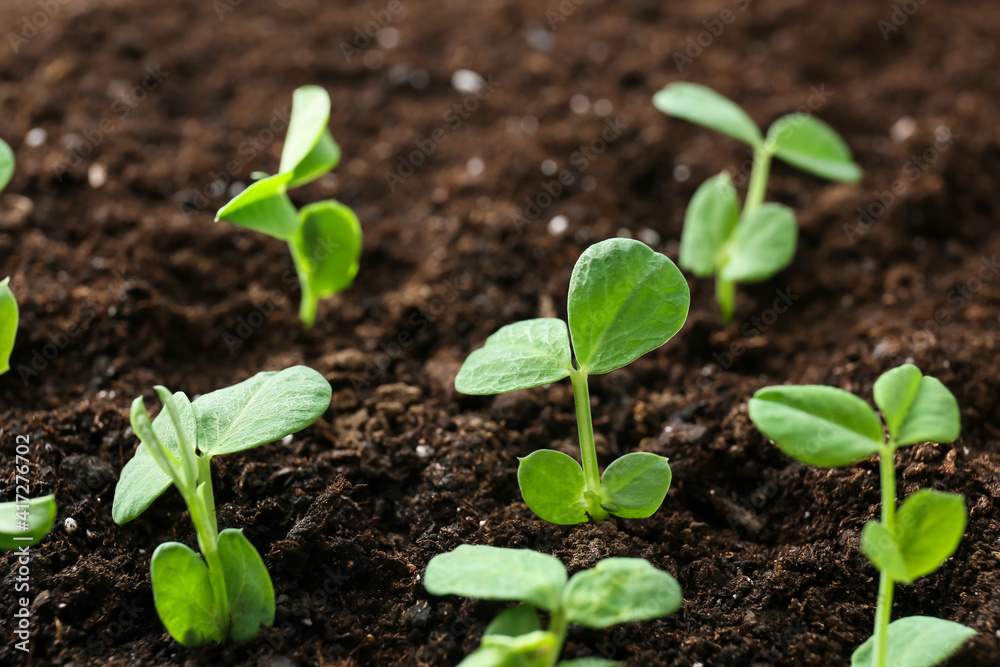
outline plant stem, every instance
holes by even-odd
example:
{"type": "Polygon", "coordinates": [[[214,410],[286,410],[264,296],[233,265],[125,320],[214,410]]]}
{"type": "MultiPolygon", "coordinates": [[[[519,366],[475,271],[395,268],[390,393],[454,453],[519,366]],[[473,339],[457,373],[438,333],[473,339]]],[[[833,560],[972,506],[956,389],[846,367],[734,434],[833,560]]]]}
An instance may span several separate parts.
{"type": "Polygon", "coordinates": [[[772,155],[766,145],[755,149],[750,183],[742,214],[743,216],[747,216],[763,203],[769,176],[769,171],[772,155]]]}
{"type": "Polygon", "coordinates": [[[548,667],[554,667],[557,663],[563,647],[568,627],[568,621],[565,611],[560,609],[552,612],[548,630],[556,636],[556,646],[551,657],[548,661],[548,667]]]}
{"type": "Polygon", "coordinates": [[[716,298],[720,308],[720,319],[723,324],[727,324],[733,319],[735,300],[735,283],[724,279],[720,276],[716,276],[716,298]]]}
{"type": "MultiPolygon", "coordinates": [[[[873,667],[886,667],[887,647],[888,627],[890,622],[895,581],[887,572],[881,571],[874,632],[873,667]]],[[[896,485],[894,459],[895,443],[891,439],[880,454],[881,499],[882,505],[882,522],[891,535],[895,535],[894,528],[896,504],[896,485]]]]}
{"type": "Polygon", "coordinates": [[[311,271],[309,262],[302,252],[298,238],[293,238],[287,242],[295,265],[301,290],[301,296],[299,316],[306,329],[311,328],[315,322],[317,307],[317,300],[312,291],[311,282],[311,271]]]}
{"type": "Polygon", "coordinates": [[[602,497],[600,475],[597,458],[591,411],[588,381],[587,373],[573,368],[570,375],[573,390],[581,454],[585,483],[585,497],[588,512],[594,521],[600,521],[608,519],[609,515],[601,506],[600,501],[602,497]]]}

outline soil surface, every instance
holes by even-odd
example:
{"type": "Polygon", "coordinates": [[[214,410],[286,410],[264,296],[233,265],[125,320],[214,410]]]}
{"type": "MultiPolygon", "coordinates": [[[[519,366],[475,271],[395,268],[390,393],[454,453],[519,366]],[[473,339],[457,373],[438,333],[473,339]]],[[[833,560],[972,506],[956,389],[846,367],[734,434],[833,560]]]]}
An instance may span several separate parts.
{"type": "Polygon", "coordinates": [[[15,437],[30,436],[34,494],[58,494],[57,528],[31,553],[31,654],[14,650],[14,556],[1,555],[0,663],[40,665],[198,665],[451,666],[473,648],[500,604],[429,596],[420,581],[429,558],[464,543],[533,548],[555,554],[574,572],[608,556],[644,557],[676,576],[684,590],[684,609],[669,618],[602,631],[571,630],[565,656],[608,656],[639,667],[841,666],[872,630],[877,573],[857,549],[861,527],[879,513],[878,470],[871,460],[843,470],[812,470],[789,460],[747,420],[747,399],[759,387],[785,382],[834,384],[869,399],[877,375],[907,360],[946,383],[962,406],[963,436],[956,444],[911,446],[897,457],[900,496],[926,486],[966,494],[970,522],[958,551],[939,571],[897,591],[894,617],[924,613],[968,624],[980,633],[949,666],[1000,665],[1000,364],[997,187],[1000,175],[998,10],[975,1],[908,3],[906,11],[862,0],[722,0],[694,3],[567,1],[401,2],[17,0],[0,5],[0,134],[16,149],[18,172],[0,200],[0,276],[9,274],[22,311],[12,371],[0,378],[0,444],[4,500],[13,494],[15,437]],[[809,107],[843,134],[866,173],[860,186],[833,185],[776,164],[768,196],[798,210],[801,236],[794,264],[768,283],[742,288],[735,324],[717,325],[712,282],[692,280],[692,315],[676,339],[626,368],[591,381],[602,465],[629,451],[669,456],[675,480],[662,510],[648,519],[559,528],[537,520],[519,499],[516,458],[546,446],[575,453],[575,423],[569,382],[498,397],[458,397],[452,383],[462,359],[500,325],[535,316],[564,316],[568,277],[580,252],[605,237],[633,236],[676,259],[684,209],[698,184],[725,168],[739,173],[749,154],[734,141],[663,116],[650,103],[651,94],[674,79],[707,83],[736,100],[764,125],[786,112],[809,107]],[[276,624],[256,642],[186,651],[168,637],[153,608],[148,572],[154,546],[171,539],[195,543],[179,494],[170,490],[139,519],[118,527],[110,516],[117,475],[138,444],[127,423],[130,401],[159,383],[193,396],[293,363],[315,367],[332,382],[333,406],[316,424],[286,442],[218,459],[212,466],[221,527],[241,527],[264,556],[278,595],[276,624]],[[366,234],[360,274],[353,289],[322,303],[316,329],[304,331],[297,320],[298,290],[285,244],[211,218],[253,170],[276,171],[292,90],[309,82],[327,87],[335,102],[330,126],[345,155],[334,174],[292,194],[298,205],[333,196],[357,210],[366,234]],[[452,74],[465,68],[490,80],[478,98],[453,87],[452,74]],[[561,169],[573,180],[550,197],[561,169]]]}

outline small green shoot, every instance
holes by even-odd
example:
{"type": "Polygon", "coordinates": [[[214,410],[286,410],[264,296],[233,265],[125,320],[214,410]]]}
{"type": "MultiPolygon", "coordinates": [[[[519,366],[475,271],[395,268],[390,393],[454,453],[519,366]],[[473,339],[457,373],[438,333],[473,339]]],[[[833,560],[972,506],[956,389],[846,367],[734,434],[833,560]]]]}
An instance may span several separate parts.
{"type": "Polygon", "coordinates": [[[574,623],[593,629],[602,629],[618,624],[650,620],[667,616],[681,607],[682,599],[680,587],[671,575],[655,568],[647,560],[634,558],[609,558],[601,561],[592,569],[579,572],[569,579],[561,562],[552,556],[533,551],[482,546],[462,545],[453,551],[434,557],[427,566],[424,586],[433,595],[456,595],[481,599],[515,601],[521,603],[504,611],[487,627],[480,647],[460,663],[460,667],[610,667],[622,664],[611,660],[589,658],[558,662],[569,624],[574,623]],[[550,614],[547,630],[542,629],[538,609],[550,614]]]}
{"type": "Polygon", "coordinates": [[[9,362],[13,350],[19,319],[19,312],[17,302],[9,285],[9,277],[0,281],[0,376],[9,370],[9,362]]]}
{"type": "Polygon", "coordinates": [[[880,458],[882,505],[881,522],[868,521],[862,533],[861,550],[881,573],[874,633],[852,656],[851,667],[934,667],[952,655],[975,631],[957,623],[924,616],[908,617],[889,623],[895,582],[907,584],[934,571],[955,552],[966,526],[966,503],[961,495],[922,488],[907,498],[897,510],[894,453],[900,447],[924,442],[949,443],[960,437],[960,418],[957,400],[939,380],[923,375],[917,367],[907,363],[882,375],[874,385],[874,397],[888,431],[888,440],[883,438],[883,423],[865,401],[841,389],[817,385],[768,387],[757,392],[749,405],[750,418],[760,431],[791,457],[809,465],[821,467],[845,467],[875,454],[880,458]]]}
{"type": "Polygon", "coordinates": [[[318,301],[350,287],[358,271],[362,244],[362,231],[355,213],[345,205],[332,200],[312,204],[298,211],[287,196],[287,190],[307,184],[335,168],[342,155],[328,128],[331,108],[329,93],[317,86],[306,86],[295,90],[289,128],[283,148],[278,174],[271,176],[257,172],[253,175],[262,177],[218,211],[215,221],[224,220],[287,242],[297,271],[302,292],[299,316],[307,329],[315,324],[318,301]]]}
{"type": "Polygon", "coordinates": [[[122,472],[111,512],[119,525],[137,517],[172,484],[179,490],[187,506],[195,528],[201,556],[182,543],[170,542],[159,545],[151,558],[151,580],[157,613],[172,637],[188,648],[214,641],[220,643],[256,638],[261,624],[273,625],[275,602],[273,586],[260,555],[239,529],[218,530],[210,473],[211,457],[265,445],[309,426],[328,408],[331,398],[331,386],[318,372],[300,365],[280,372],[263,372],[239,384],[203,395],[191,403],[183,392],[172,394],[161,385],[155,388],[164,408],[152,423],[140,395],[132,404],[130,424],[142,443],[122,472]]]}
{"type": "Polygon", "coordinates": [[[0,139],[0,192],[4,189],[11,179],[13,175],[15,167],[15,158],[13,152],[8,144],[0,139]]]}
{"type": "Polygon", "coordinates": [[[732,319],[735,306],[735,287],[737,283],[754,283],[768,279],[786,267],[794,257],[798,231],[793,211],[785,205],[764,202],[771,161],[775,157],[817,176],[837,181],[855,183],[862,175],[845,143],[827,124],[808,114],[796,113],[781,117],[770,127],[766,138],[746,113],[732,101],[704,86],[676,81],[654,95],[653,105],[662,112],[712,129],[749,144],[754,150],[753,166],[747,195],[741,212],[736,190],[728,173],[724,172],[706,181],[696,192],[686,212],[679,254],[679,265],[702,278],[715,276],[716,294],[724,324],[732,319]]]}
{"type": "Polygon", "coordinates": [[[650,453],[630,453],[612,462],[601,477],[598,467],[587,376],[606,373],[624,366],[667,342],[684,325],[689,309],[689,290],[683,275],[669,259],[640,242],[628,239],[611,239],[591,246],[578,260],[571,277],[568,299],[568,323],[556,318],[533,319],[504,326],[487,339],[485,346],[469,355],[454,381],[458,392],[474,395],[489,395],[530,388],[571,377],[583,467],[571,457],[555,450],[539,450],[520,460],[518,480],[524,501],[542,520],[565,525],[605,520],[611,515],[627,518],[650,517],[663,503],[672,475],[666,458],[650,453]]]}
{"type": "MultiPolygon", "coordinates": [[[[0,550],[11,550],[33,546],[47,534],[54,524],[57,510],[54,494],[32,499],[22,499],[12,502],[0,503],[0,550]]],[[[21,475],[20,464],[16,472],[21,475]]],[[[24,474],[27,474],[26,464],[24,474]]]]}

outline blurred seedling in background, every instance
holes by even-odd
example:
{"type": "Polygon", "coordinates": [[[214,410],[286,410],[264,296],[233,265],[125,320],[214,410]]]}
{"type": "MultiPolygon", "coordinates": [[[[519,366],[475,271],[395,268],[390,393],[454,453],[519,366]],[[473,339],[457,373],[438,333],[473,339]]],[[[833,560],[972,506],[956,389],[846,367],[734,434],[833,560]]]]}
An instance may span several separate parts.
{"type": "Polygon", "coordinates": [[[612,371],[663,345],[682,328],[689,310],[689,290],[683,275],[667,257],[632,239],[610,239],[592,246],[582,254],[573,270],[568,293],[568,323],[556,318],[532,319],[504,326],[488,338],[484,347],[468,355],[455,380],[456,390],[464,394],[481,395],[498,394],[547,384],[571,377],[583,467],[570,456],[554,450],[539,450],[520,460],[517,479],[525,502],[538,517],[557,525],[606,520],[611,515],[627,518],[649,517],[660,507],[668,490],[672,475],[666,458],[650,453],[630,453],[615,460],[601,476],[598,467],[587,376],[612,371]]]}
{"type": "Polygon", "coordinates": [[[0,376],[9,370],[9,362],[14,346],[19,320],[19,309],[15,298],[9,286],[9,277],[0,281],[0,376]]]}
{"type": "Polygon", "coordinates": [[[0,192],[4,189],[9,182],[13,175],[15,167],[15,160],[14,155],[9,145],[0,139],[0,192]]]}
{"type": "MultiPolygon", "coordinates": [[[[46,535],[52,527],[56,517],[57,509],[54,494],[37,498],[29,499],[16,490],[21,484],[19,479],[15,479],[16,501],[0,503],[0,549],[13,550],[34,545],[46,535]]],[[[27,477],[29,473],[29,464],[23,455],[17,454],[15,462],[15,478],[27,477]]]]}
{"type": "Polygon", "coordinates": [[[223,220],[264,233],[288,243],[301,286],[300,318],[307,329],[315,323],[318,301],[350,287],[358,271],[362,244],[362,233],[358,219],[350,208],[334,200],[322,201],[297,210],[287,195],[287,190],[304,185],[328,173],[339,163],[341,152],[328,129],[331,107],[330,95],[318,86],[306,86],[295,90],[289,127],[283,148],[278,174],[271,176],[256,172],[261,178],[218,211],[216,221],[223,220]]]}
{"type": "Polygon", "coordinates": [[[706,181],[695,193],[686,212],[680,247],[679,265],[701,278],[715,277],[717,298],[723,323],[729,322],[734,315],[736,283],[761,283],[786,267],[794,257],[798,230],[794,212],[785,205],[764,202],[772,158],[776,157],[811,174],[836,181],[854,183],[860,181],[861,173],[844,141],[824,122],[807,113],[793,113],[780,118],[769,128],[766,138],[746,113],[733,102],[704,86],[678,81],[668,85],[653,96],[654,106],[662,112],[712,129],[747,143],[753,148],[754,156],[748,192],[741,211],[736,190],[728,173],[724,172],[706,181]]]}
{"type": "Polygon", "coordinates": [[[853,653],[851,667],[931,667],[944,661],[977,632],[961,624],[926,616],[912,616],[890,622],[895,582],[907,584],[934,571],[955,552],[966,526],[966,508],[963,496],[922,488],[908,497],[897,511],[894,454],[899,447],[921,443],[950,443],[960,436],[960,416],[956,399],[938,379],[924,376],[916,366],[908,364],[884,373],[874,384],[874,397],[889,433],[885,441],[882,421],[863,399],[841,389],[817,385],[768,387],[757,392],[749,405],[750,418],[763,434],[775,442],[787,455],[809,465],[827,468],[850,466],[874,454],[880,458],[882,521],[868,521],[862,533],[861,550],[881,573],[874,634],[853,653]]]}

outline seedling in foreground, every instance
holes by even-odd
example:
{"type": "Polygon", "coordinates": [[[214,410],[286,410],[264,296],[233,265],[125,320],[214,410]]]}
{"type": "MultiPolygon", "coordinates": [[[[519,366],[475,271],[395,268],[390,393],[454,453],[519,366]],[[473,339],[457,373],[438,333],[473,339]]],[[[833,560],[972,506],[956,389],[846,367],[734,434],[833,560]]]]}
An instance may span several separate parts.
{"type": "Polygon", "coordinates": [[[907,584],[936,570],[956,549],[966,526],[965,500],[961,495],[922,488],[907,498],[897,512],[894,454],[899,447],[925,442],[950,443],[960,436],[959,408],[953,395],[935,378],[923,376],[917,367],[907,364],[883,374],[874,384],[874,398],[889,431],[888,441],[883,441],[883,426],[875,412],[861,399],[841,389],[823,386],[792,386],[768,387],[757,392],[749,405],[750,417],[763,434],[774,441],[786,454],[806,464],[821,467],[845,467],[877,453],[881,462],[882,522],[868,521],[862,533],[861,550],[881,572],[874,635],[853,653],[851,667],[933,667],[950,657],[975,631],[958,623],[924,616],[907,617],[890,623],[894,584],[898,581],[907,584]]]}
{"type": "Polygon", "coordinates": [[[287,242],[297,271],[302,292],[299,317],[308,329],[315,323],[318,301],[350,287],[358,271],[362,240],[362,233],[358,219],[350,208],[334,200],[321,201],[297,211],[287,195],[287,190],[311,182],[333,169],[339,163],[341,152],[328,129],[331,106],[329,94],[318,86],[306,86],[295,90],[289,128],[284,145],[278,174],[261,178],[217,212],[216,221],[225,220],[287,242]]]}
{"type": "Polygon", "coordinates": [[[616,624],[656,619],[674,613],[682,604],[681,590],[675,579],[643,559],[629,558],[610,558],[598,562],[595,568],[579,572],[568,580],[565,568],[557,558],[534,551],[481,546],[462,545],[453,551],[434,557],[427,566],[424,586],[433,595],[458,595],[472,598],[516,601],[522,603],[503,612],[487,627],[480,648],[463,660],[460,667],[608,667],[621,664],[615,661],[591,658],[558,662],[569,622],[600,630],[616,624]],[[550,613],[548,628],[543,630],[537,613],[539,609],[550,613]]]}
{"type": "Polygon", "coordinates": [[[179,490],[187,506],[196,531],[201,556],[182,543],[170,542],[159,545],[151,558],[151,580],[157,613],[173,638],[188,648],[208,643],[247,640],[257,636],[261,624],[273,624],[275,604],[273,585],[260,555],[239,529],[218,530],[210,473],[210,458],[267,444],[302,429],[314,422],[330,404],[332,389],[320,373],[298,365],[280,372],[263,372],[239,384],[204,395],[191,402],[182,391],[172,395],[164,386],[155,387],[164,407],[151,423],[141,396],[132,403],[130,424],[142,443],[122,472],[113,503],[113,518],[119,525],[138,517],[171,483],[179,490]]]}
{"type": "Polygon", "coordinates": [[[736,190],[728,174],[724,172],[706,181],[696,192],[686,212],[680,248],[679,264],[700,278],[715,276],[717,297],[723,322],[731,321],[734,310],[736,284],[762,282],[787,266],[794,256],[797,238],[797,227],[793,211],[785,205],[764,202],[771,161],[774,156],[815,175],[832,180],[853,183],[860,179],[861,173],[845,143],[827,124],[808,114],[796,113],[781,117],[769,128],[766,138],[746,113],[733,102],[706,87],[678,81],[668,85],[653,97],[654,106],[663,112],[715,130],[748,143],[754,150],[753,166],[747,195],[741,212],[736,190]]]}
{"type": "Polygon", "coordinates": [[[579,258],[571,277],[568,299],[568,324],[557,318],[532,319],[505,326],[489,337],[484,347],[469,355],[456,377],[455,386],[460,393],[478,395],[496,394],[548,384],[569,377],[572,381],[583,468],[570,456],[554,450],[539,450],[520,460],[518,480],[524,501],[541,519],[557,524],[574,524],[608,519],[610,514],[626,518],[648,517],[660,507],[670,486],[671,472],[666,458],[650,453],[630,453],[616,460],[600,476],[597,460],[587,376],[606,373],[624,366],[668,341],[685,323],[689,306],[689,290],[683,275],[669,259],[640,242],[628,239],[610,239],[592,246],[579,258]]]}
{"type": "MultiPolygon", "coordinates": [[[[0,549],[11,550],[34,545],[49,532],[54,522],[57,511],[54,494],[28,500],[19,496],[17,501],[0,503],[0,549]]],[[[21,464],[15,464],[16,475],[27,474],[27,465],[22,473],[21,464]]]]}
{"type": "Polygon", "coordinates": [[[9,371],[9,361],[13,350],[19,319],[19,312],[16,300],[9,286],[9,277],[0,281],[0,375],[9,371]]]}

